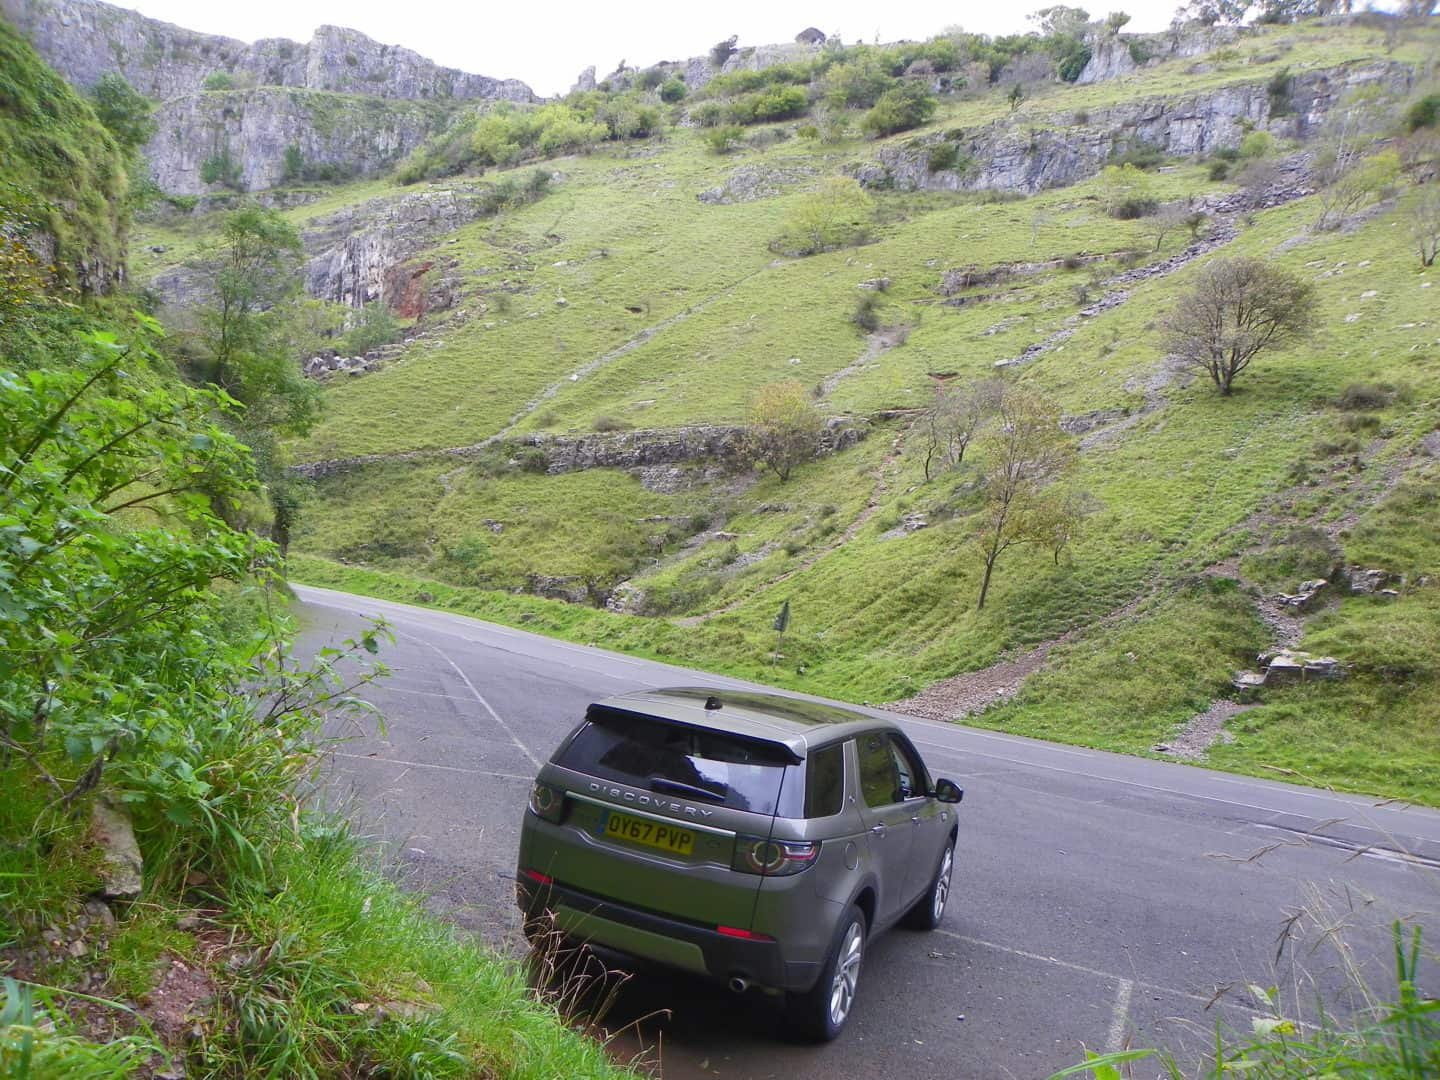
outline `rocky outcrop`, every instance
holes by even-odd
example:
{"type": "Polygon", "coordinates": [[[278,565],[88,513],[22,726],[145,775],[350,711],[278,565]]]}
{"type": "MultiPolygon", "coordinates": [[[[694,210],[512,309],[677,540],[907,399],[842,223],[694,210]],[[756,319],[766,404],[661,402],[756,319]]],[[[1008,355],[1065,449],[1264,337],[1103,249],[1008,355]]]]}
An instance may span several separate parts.
{"type": "Polygon", "coordinates": [[[0,11],[30,38],[42,56],[71,83],[87,88],[107,72],[118,71],[141,93],[163,101],[200,90],[211,75],[222,74],[253,85],[298,87],[407,100],[478,99],[537,100],[529,87],[518,80],[502,80],[442,67],[405,48],[381,44],[354,30],[322,25],[307,45],[276,38],[248,44],[231,38],[198,33],[95,0],[0,0],[0,11]]]}
{"type": "MultiPolygon", "coordinates": [[[[693,464],[739,467],[744,464],[743,446],[746,428],[732,425],[698,425],[687,427],[573,436],[531,434],[508,440],[490,440],[472,446],[328,460],[294,466],[291,471],[302,477],[317,479],[372,465],[450,458],[472,460],[500,449],[520,461],[538,452],[542,457],[545,472],[553,475],[594,468],[607,468],[639,471],[693,464]]],[[[866,422],[840,417],[829,420],[817,438],[816,453],[822,455],[839,452],[860,443],[869,432],[866,422]]]]}
{"type": "Polygon", "coordinates": [[[767,168],[752,166],[742,166],[731,173],[721,185],[696,195],[700,202],[715,205],[727,205],[754,201],[777,196],[783,193],[784,188],[813,178],[817,171],[811,167],[767,168]]]}
{"type": "Polygon", "coordinates": [[[158,131],[145,150],[153,180],[169,194],[198,195],[230,187],[246,191],[264,190],[298,177],[287,174],[297,163],[302,171],[341,178],[378,176],[385,173],[443,123],[447,112],[427,103],[381,99],[278,87],[264,87],[244,92],[204,92],[169,100],[157,111],[158,131]]]}
{"type": "Polygon", "coordinates": [[[1247,130],[1266,130],[1278,136],[1305,139],[1316,133],[1340,97],[1357,88],[1373,87],[1389,95],[1404,96],[1413,80],[1413,71],[1402,63],[1385,61],[1356,63],[1297,75],[1287,100],[1276,99],[1267,81],[1223,87],[1202,94],[1130,102],[1092,111],[1080,118],[1069,112],[1048,117],[1051,127],[1020,128],[1006,121],[976,130],[955,141],[961,168],[930,172],[931,152],[949,137],[945,132],[882,148],[876,162],[860,166],[854,173],[865,186],[918,190],[1014,190],[1029,193],[1072,184],[1098,173],[1117,154],[1142,143],[1170,156],[1195,156],[1237,146],[1247,130]]]}
{"type": "Polygon", "coordinates": [[[1345,678],[1346,672],[1342,664],[1333,657],[1316,656],[1307,652],[1289,649],[1275,649],[1258,654],[1257,661],[1260,671],[1248,671],[1237,673],[1231,683],[1242,695],[1253,694],[1263,689],[1317,680],[1337,680],[1345,678]]]}
{"type": "Polygon", "coordinates": [[[483,196],[485,186],[458,184],[448,189],[423,191],[377,199],[341,211],[312,223],[302,236],[309,258],[306,269],[306,292],[313,297],[359,307],[373,301],[385,301],[393,310],[412,318],[446,305],[454,292],[442,281],[426,282],[434,263],[412,264],[410,260],[448,234],[492,211],[483,196]]]}
{"type": "Polygon", "coordinates": [[[1202,55],[1235,42],[1243,32],[1241,28],[1227,26],[1203,27],[1192,25],[1179,30],[1158,34],[1100,37],[1091,42],[1091,57],[1077,79],[1077,84],[1086,85],[1124,76],[1146,65],[1172,59],[1202,55]]]}

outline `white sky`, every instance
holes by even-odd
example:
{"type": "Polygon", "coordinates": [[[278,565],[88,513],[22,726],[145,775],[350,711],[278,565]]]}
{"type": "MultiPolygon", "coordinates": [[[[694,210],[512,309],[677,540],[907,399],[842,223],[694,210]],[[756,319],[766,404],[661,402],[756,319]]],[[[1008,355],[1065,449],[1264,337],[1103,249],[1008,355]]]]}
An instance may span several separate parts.
{"type": "MultiPolygon", "coordinates": [[[[520,78],[542,95],[565,93],[583,68],[594,64],[602,77],[623,60],[635,67],[707,53],[712,44],[736,34],[742,46],[791,41],[798,31],[812,25],[829,34],[838,31],[846,43],[926,38],[957,24],[972,32],[997,34],[1027,31],[1026,13],[1047,6],[1050,0],[1023,0],[1019,3],[941,2],[934,0],[820,0],[808,3],[779,0],[725,0],[709,3],[692,0],[613,0],[465,3],[424,0],[136,0],[120,5],[194,30],[251,41],[274,36],[306,42],[317,25],[332,24],[358,29],[380,42],[405,46],[444,65],[497,78],[520,78]]],[[[1112,10],[1125,10],[1134,17],[1127,30],[1154,31],[1168,26],[1179,0],[1113,0],[1103,6],[1086,6],[1095,19],[1112,10]]]]}

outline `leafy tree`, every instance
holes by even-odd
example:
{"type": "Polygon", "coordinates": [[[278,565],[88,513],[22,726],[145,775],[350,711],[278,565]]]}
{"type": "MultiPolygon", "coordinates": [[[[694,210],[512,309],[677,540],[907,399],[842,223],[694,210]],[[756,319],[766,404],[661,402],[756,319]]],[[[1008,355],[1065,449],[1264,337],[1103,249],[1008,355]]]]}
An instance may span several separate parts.
{"type": "Polygon", "coordinates": [[[677,103],[684,99],[687,93],[686,84],[678,78],[671,78],[661,85],[659,89],[659,95],[662,101],[671,104],[677,103]]]}
{"type": "Polygon", "coordinates": [[[1083,36],[1089,25],[1090,15],[1084,8],[1055,5],[1034,11],[1026,19],[1035,23],[1043,36],[1050,37],[1062,35],[1083,36]]]}
{"type": "Polygon", "coordinates": [[[937,386],[935,399],[922,416],[920,426],[920,444],[925,478],[928,482],[942,469],[956,468],[963,463],[966,451],[988,422],[995,414],[1004,391],[1004,383],[994,379],[982,379],[959,386],[937,386]]]}
{"type": "Polygon", "coordinates": [[[873,210],[873,201],[854,179],[842,177],[831,177],[822,182],[818,190],[798,200],[786,220],[784,233],[773,246],[778,250],[799,255],[808,255],[859,243],[868,235],[867,224],[873,210]]]}
{"type": "Polygon", "coordinates": [[[1313,325],[1316,306],[1314,286],[1283,269],[1256,258],[1219,259],[1206,264],[1165,322],[1165,346],[1182,361],[1209,374],[1222,395],[1230,395],[1234,378],[1264,349],[1282,346],[1308,333],[1313,325]]]}
{"type": "Polygon", "coordinates": [[[1108,14],[1105,20],[1105,27],[1111,36],[1117,35],[1123,27],[1132,21],[1132,17],[1128,14],[1122,11],[1116,11],[1108,14]]]}
{"type": "Polygon", "coordinates": [[[1060,426],[1060,409],[1040,392],[1023,386],[1008,386],[996,404],[995,420],[981,440],[983,505],[978,514],[974,540],[984,567],[977,608],[983,610],[996,566],[1006,552],[1021,545],[1042,544],[1058,553],[1072,534],[1078,519],[1078,505],[1060,483],[1073,468],[1075,457],[1073,443],[1060,426]]]}
{"type": "Polygon", "coordinates": [[[824,101],[833,109],[874,107],[884,93],[896,85],[896,80],[872,51],[865,51],[858,56],[835,65],[826,74],[821,85],[824,101]]]}
{"type": "Polygon", "coordinates": [[[752,401],[746,437],[746,450],[752,459],[775,473],[782,482],[787,481],[796,466],[814,458],[818,452],[820,435],[824,428],[823,420],[803,384],[796,380],[787,380],[762,386],[752,401]]]}
{"type": "Polygon", "coordinates": [[[1244,19],[1251,5],[1250,0],[1192,0],[1189,4],[1183,5],[1176,10],[1175,20],[1177,24],[1192,21],[1208,26],[1219,24],[1230,25],[1239,25],[1244,19]]]}
{"type": "Polygon", "coordinates": [[[153,116],[155,106],[153,102],[136,91],[121,74],[112,72],[104,74],[91,90],[92,105],[99,120],[112,135],[120,147],[133,157],[153,136],[158,126],[153,116]]]}
{"type": "MultiPolygon", "coordinates": [[[[214,302],[199,311],[199,333],[180,342],[195,376],[222,390],[245,407],[230,420],[234,431],[252,448],[258,472],[267,485],[271,535],[284,546],[297,502],[288,492],[291,483],[277,436],[307,432],[319,414],[320,387],[301,373],[297,341],[315,325],[299,296],[301,244],[297,231],[278,211],[251,205],[232,212],[223,222],[220,239],[203,253],[201,264],[209,279],[214,302]]],[[[258,525],[255,515],[223,493],[216,493],[216,510],[232,525],[258,525]]]]}

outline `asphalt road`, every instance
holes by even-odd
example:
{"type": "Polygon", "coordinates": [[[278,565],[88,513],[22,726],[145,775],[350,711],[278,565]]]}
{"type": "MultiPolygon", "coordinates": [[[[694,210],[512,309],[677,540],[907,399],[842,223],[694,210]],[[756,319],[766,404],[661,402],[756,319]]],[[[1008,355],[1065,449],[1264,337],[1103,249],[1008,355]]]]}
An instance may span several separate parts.
{"type": "MultiPolygon", "coordinates": [[[[1392,918],[1415,919],[1440,934],[1440,812],[918,720],[902,719],[933,772],[965,787],[953,901],[940,929],[929,934],[895,930],[876,942],[867,956],[856,1011],[840,1040],[820,1048],[787,1042],[771,1003],[649,972],[632,977],[602,1021],[622,1054],[643,1053],[670,1078],[1042,1077],[1095,1051],[1164,1044],[1192,1061],[1211,1041],[1216,1020],[1248,1030],[1256,1007],[1244,985],[1278,986],[1287,1009],[1312,1015],[1317,994],[1343,1010],[1348,986],[1333,942],[1340,938],[1380,990],[1392,989],[1387,936],[1392,918]]],[[[356,820],[392,845],[406,883],[427,893],[435,910],[505,949],[520,947],[513,895],[514,856],[529,780],[592,699],[630,690],[665,685],[745,686],[738,681],[562,642],[458,616],[303,586],[306,647],[358,633],[369,615],[388,619],[396,639],[381,655],[394,674],[365,693],[387,717],[385,734],[355,739],[336,755],[329,787],[356,820]]]]}

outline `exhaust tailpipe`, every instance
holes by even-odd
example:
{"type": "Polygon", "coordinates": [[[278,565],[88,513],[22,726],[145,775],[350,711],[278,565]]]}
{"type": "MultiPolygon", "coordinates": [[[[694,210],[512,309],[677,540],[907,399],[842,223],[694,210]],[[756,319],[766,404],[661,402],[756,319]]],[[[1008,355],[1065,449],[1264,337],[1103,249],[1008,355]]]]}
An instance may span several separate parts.
{"type": "Polygon", "coordinates": [[[748,990],[750,986],[749,980],[742,976],[736,975],[729,978],[728,983],[728,987],[730,991],[736,994],[742,994],[748,990]]]}

